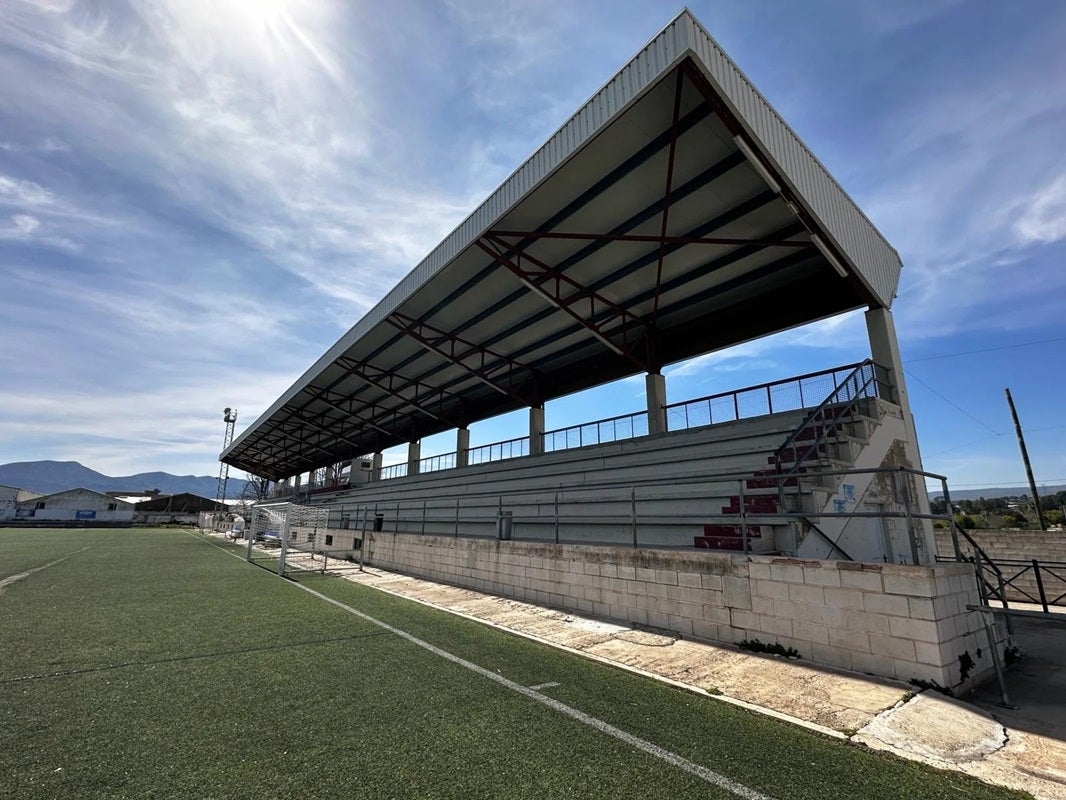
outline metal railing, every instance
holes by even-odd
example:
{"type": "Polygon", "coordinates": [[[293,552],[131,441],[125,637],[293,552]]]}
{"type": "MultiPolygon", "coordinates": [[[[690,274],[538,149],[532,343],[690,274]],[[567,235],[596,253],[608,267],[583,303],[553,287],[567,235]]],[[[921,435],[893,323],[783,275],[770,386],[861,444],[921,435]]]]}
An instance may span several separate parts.
{"type": "Polygon", "coordinates": [[[469,449],[467,459],[469,465],[473,465],[517,458],[529,455],[530,438],[526,436],[489,444],[469,449]]]}
{"type": "MultiPolygon", "coordinates": [[[[1031,559],[992,559],[978,547],[969,559],[975,566],[982,591],[982,602],[986,605],[991,601],[996,601],[1006,610],[1010,602],[1040,605],[1044,614],[1051,614],[1051,607],[1066,607],[1066,562],[1031,559]]],[[[957,561],[951,557],[938,557],[937,561],[957,561]]]]}
{"type": "Polygon", "coordinates": [[[551,452],[611,442],[648,435],[648,416],[646,411],[642,411],[608,418],[549,431],[544,434],[545,452],[551,452]]]}
{"type": "Polygon", "coordinates": [[[420,474],[454,468],[457,466],[457,452],[449,453],[431,456],[422,459],[418,462],[420,474]]]}
{"type": "MultiPolygon", "coordinates": [[[[887,380],[887,370],[869,361],[848,365],[664,406],[668,431],[677,431],[828,404],[828,398],[842,393],[847,394],[858,370],[865,377],[864,396],[875,396],[890,400],[894,399],[894,392],[887,380]]],[[[648,412],[640,411],[548,431],[544,435],[544,452],[553,452],[646,436],[649,432],[648,412]]],[[[524,436],[479,446],[468,450],[466,464],[470,466],[530,456],[530,436],[524,436]]],[[[455,468],[460,463],[457,452],[420,459],[419,473],[431,472],[455,468]]],[[[378,480],[407,477],[407,463],[382,468],[378,480]]]]}
{"type": "MultiPolygon", "coordinates": [[[[418,498],[331,509],[331,527],[344,527],[340,521],[348,520],[352,529],[380,530],[388,533],[496,538],[498,520],[507,515],[514,540],[640,547],[697,548],[693,538],[704,534],[704,525],[725,523],[736,527],[737,550],[752,553],[761,537],[757,526],[776,526],[834,519],[857,520],[876,518],[901,521],[910,542],[911,563],[917,563],[923,548],[918,520],[938,520],[950,524],[947,514],[923,513],[903,486],[903,479],[936,479],[947,489],[944,476],[900,467],[815,471],[798,477],[769,474],[754,477],[749,473],[722,474],[686,481],[664,479],[637,485],[585,485],[581,489],[504,494],[467,492],[461,497],[418,498]],[[792,507],[784,498],[798,498],[805,490],[798,484],[858,475],[892,475],[902,479],[888,482],[894,493],[893,510],[859,510],[859,505],[840,511],[806,511],[792,507]],[[757,498],[777,498],[776,510],[760,506],[757,498]],[[722,502],[729,497],[735,510],[725,511],[722,502]],[[751,487],[752,481],[766,481],[766,486],[751,487]]],[[[851,559],[838,543],[827,541],[832,558],[851,559]]],[[[819,539],[826,535],[812,526],[808,533],[819,539]]]]}
{"type": "MultiPolygon", "coordinates": [[[[817,405],[834,392],[859,368],[871,361],[861,362],[694,399],[666,406],[667,427],[671,432],[772,414],[809,408],[817,405]]],[[[894,397],[887,380],[887,370],[874,364],[875,383],[879,397],[891,401],[894,397]]]]}
{"type": "Polygon", "coordinates": [[[782,472],[782,463],[786,457],[793,463],[787,474],[794,474],[835,434],[838,424],[855,409],[860,400],[878,398],[880,385],[877,373],[878,367],[871,361],[867,360],[859,364],[839,382],[833,376],[836,384],[831,392],[811,411],[774,454],[774,463],[778,472],[782,472]]]}
{"type": "Polygon", "coordinates": [[[405,477],[408,473],[408,464],[405,462],[383,467],[380,471],[380,479],[385,480],[394,478],[405,477]]]}

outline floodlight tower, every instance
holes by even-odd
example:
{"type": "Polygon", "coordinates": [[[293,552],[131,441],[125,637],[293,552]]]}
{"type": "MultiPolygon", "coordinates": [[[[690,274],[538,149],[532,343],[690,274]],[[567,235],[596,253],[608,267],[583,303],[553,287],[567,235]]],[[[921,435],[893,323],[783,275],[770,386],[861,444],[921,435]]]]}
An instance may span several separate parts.
{"type": "MultiPolygon", "coordinates": [[[[225,462],[220,462],[220,469],[217,486],[216,502],[219,512],[225,512],[225,501],[228,478],[228,469],[229,465],[225,462]]],[[[229,447],[233,439],[235,423],[237,418],[237,410],[227,407],[224,410],[225,433],[224,438],[223,451],[229,447]]]]}

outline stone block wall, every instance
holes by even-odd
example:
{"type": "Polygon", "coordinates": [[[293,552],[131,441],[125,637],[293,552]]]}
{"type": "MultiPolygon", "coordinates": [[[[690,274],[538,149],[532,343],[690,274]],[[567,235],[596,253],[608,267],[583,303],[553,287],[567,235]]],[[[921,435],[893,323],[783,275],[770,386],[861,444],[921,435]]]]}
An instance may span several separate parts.
{"type": "Polygon", "coordinates": [[[720,552],[679,551],[585,546],[382,533],[368,534],[367,563],[379,567],[543,605],[675,632],[685,637],[735,644],[747,640],[793,648],[811,662],[907,681],[923,681],[963,691],[994,674],[981,619],[965,607],[978,601],[975,583],[968,565],[913,566],[737,555],[720,552]]]}

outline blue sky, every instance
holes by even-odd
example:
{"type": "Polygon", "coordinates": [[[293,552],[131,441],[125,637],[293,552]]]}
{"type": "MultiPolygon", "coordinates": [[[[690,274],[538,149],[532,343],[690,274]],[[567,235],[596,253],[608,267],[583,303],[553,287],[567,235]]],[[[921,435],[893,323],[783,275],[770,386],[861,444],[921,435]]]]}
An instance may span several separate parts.
{"type": "MultiPolygon", "coordinates": [[[[0,460],[73,459],[112,475],[151,470],[213,475],[222,435],[221,407],[237,406],[241,431],[678,11],[678,6],[649,2],[394,2],[382,4],[286,0],[112,2],[6,0],[0,10],[0,435],[0,460]]],[[[955,486],[1023,483],[1024,478],[1002,389],[1010,385],[1026,428],[1038,482],[1066,482],[1066,357],[1066,4],[1038,1],[738,2],[692,2],[690,8],[899,250],[905,265],[895,312],[926,469],[947,473],[955,486]]],[[[667,371],[668,395],[674,401],[858,360],[869,354],[861,312],[675,366],[667,371]]],[[[643,386],[632,381],[547,405],[548,428],[640,409],[643,386]]],[[[473,425],[473,444],[521,435],[525,417],[473,425]]],[[[452,449],[448,435],[423,442],[423,456],[452,449]]]]}

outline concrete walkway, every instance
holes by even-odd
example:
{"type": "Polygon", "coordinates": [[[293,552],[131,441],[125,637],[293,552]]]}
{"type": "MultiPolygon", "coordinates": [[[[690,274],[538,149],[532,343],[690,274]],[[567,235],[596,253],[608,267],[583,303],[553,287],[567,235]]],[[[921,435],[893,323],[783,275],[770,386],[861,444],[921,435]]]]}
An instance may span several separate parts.
{"type": "Polygon", "coordinates": [[[995,686],[983,690],[969,703],[926,692],[915,694],[910,686],[873,676],[835,671],[780,657],[751,654],[726,645],[712,645],[562,611],[368,567],[363,573],[350,567],[338,573],[344,578],[564,649],[810,728],[819,732],[943,768],[962,771],[992,783],[1027,791],[1040,800],[1066,800],[1066,635],[1066,629],[1031,621],[1017,627],[1022,648],[1033,647],[1032,655],[1007,676],[1018,710],[1002,709],[995,686]]]}

